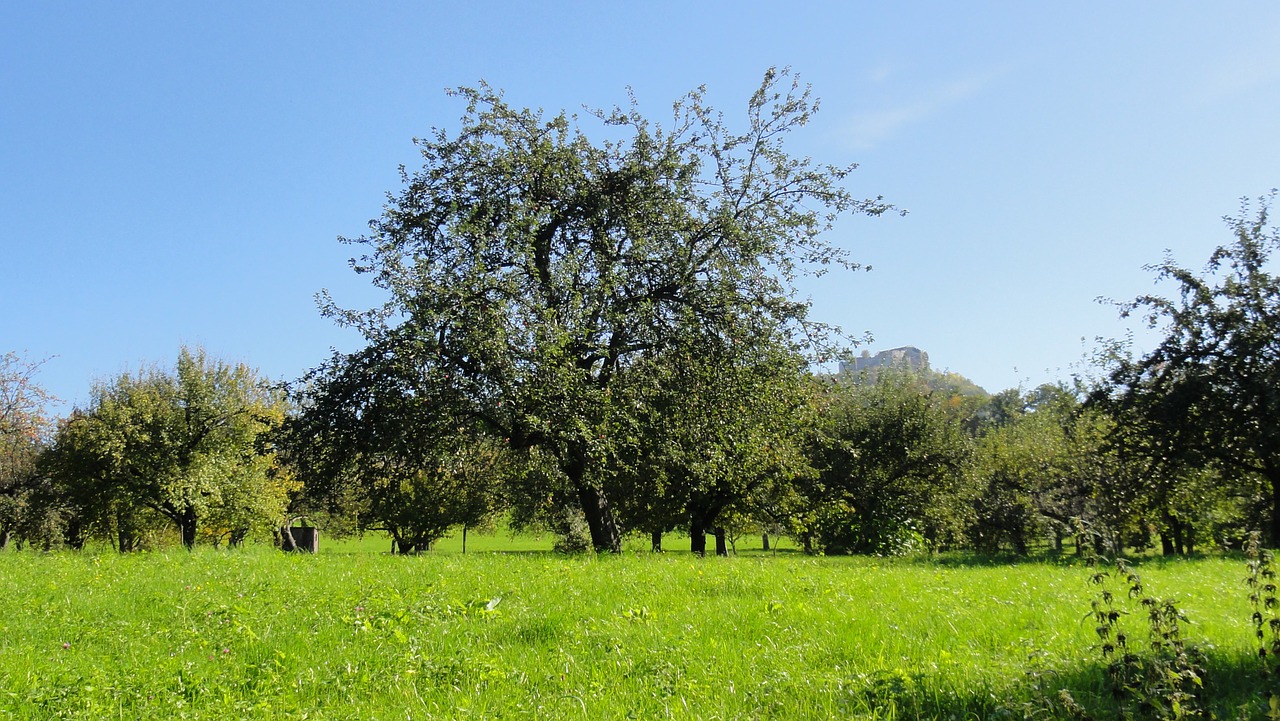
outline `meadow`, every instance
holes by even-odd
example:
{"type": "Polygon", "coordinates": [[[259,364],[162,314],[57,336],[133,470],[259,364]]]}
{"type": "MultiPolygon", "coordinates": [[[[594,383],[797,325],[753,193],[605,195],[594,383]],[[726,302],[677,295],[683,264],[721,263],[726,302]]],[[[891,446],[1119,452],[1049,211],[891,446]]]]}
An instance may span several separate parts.
{"type": "MultiPolygon", "coordinates": [[[[610,719],[1039,718],[1058,714],[1049,703],[1063,687],[1102,719],[1110,708],[1090,610],[1089,570],[1082,561],[1010,562],[948,557],[926,560],[811,558],[787,551],[705,559],[635,550],[612,556],[562,556],[540,550],[546,539],[499,540],[474,537],[465,556],[446,541],[432,553],[411,557],[388,556],[380,539],[334,544],[315,556],[282,554],[267,547],[134,553],[0,553],[0,718],[610,719]]],[[[1190,560],[1151,559],[1137,566],[1151,594],[1176,597],[1189,619],[1183,635],[1207,651],[1206,702],[1221,718],[1234,718],[1243,705],[1260,712],[1244,562],[1238,558],[1213,557],[1190,560]]],[[[1134,638],[1145,637],[1143,618],[1123,619],[1134,638]]]]}

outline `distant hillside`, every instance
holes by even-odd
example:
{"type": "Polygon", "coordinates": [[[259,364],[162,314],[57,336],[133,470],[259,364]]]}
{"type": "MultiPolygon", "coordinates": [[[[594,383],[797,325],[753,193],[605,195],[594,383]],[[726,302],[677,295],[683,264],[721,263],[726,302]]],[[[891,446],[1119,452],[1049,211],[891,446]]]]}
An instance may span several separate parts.
{"type": "Polygon", "coordinates": [[[880,373],[886,369],[905,371],[917,376],[931,390],[942,392],[948,395],[986,398],[990,396],[987,391],[960,374],[947,371],[935,371],[930,367],[928,353],[913,346],[904,346],[879,352],[874,355],[865,350],[850,362],[841,362],[838,377],[850,379],[857,383],[875,383],[880,373]]]}

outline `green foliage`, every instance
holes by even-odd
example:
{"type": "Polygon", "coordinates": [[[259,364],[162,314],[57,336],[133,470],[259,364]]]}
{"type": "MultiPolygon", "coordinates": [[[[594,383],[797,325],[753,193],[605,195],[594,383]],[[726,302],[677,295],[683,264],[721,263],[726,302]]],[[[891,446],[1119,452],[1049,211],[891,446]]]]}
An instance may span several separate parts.
{"type": "Polygon", "coordinates": [[[1245,201],[1238,216],[1225,219],[1235,239],[1213,251],[1202,274],[1182,267],[1169,258],[1151,268],[1159,280],[1175,283],[1179,294],[1174,299],[1148,294],[1120,306],[1122,314],[1142,313],[1150,327],[1163,326],[1164,338],[1156,349],[1137,361],[1120,355],[1113,360],[1108,389],[1097,397],[1121,420],[1139,432],[1145,443],[1133,447],[1163,473],[1213,466],[1241,497],[1259,494],[1270,542],[1280,540],[1280,513],[1276,502],[1280,494],[1280,427],[1272,421],[1280,414],[1280,278],[1271,272],[1271,256],[1280,243],[1280,230],[1270,223],[1269,211],[1275,192],[1260,199],[1256,211],[1245,201]]]}
{"type": "Polygon", "coordinates": [[[1241,547],[1247,528],[1259,526],[1264,520],[1265,493],[1258,476],[1241,476],[1183,446],[1169,447],[1176,442],[1155,426],[1146,411],[1125,401],[1096,394],[1088,403],[1090,410],[1105,417],[1108,430],[1096,447],[1096,458],[1115,467],[1112,482],[1098,486],[1098,497],[1114,528],[1137,528],[1140,533],[1158,532],[1164,555],[1186,554],[1211,543],[1222,547],[1241,547]]]}
{"type": "Polygon", "coordinates": [[[248,534],[264,532],[280,523],[293,482],[287,470],[280,465],[272,445],[272,433],[283,421],[286,407],[282,394],[268,386],[250,367],[209,359],[203,350],[182,349],[174,371],[152,368],[124,374],[96,387],[89,408],[77,409],[58,430],[52,447],[42,459],[43,470],[51,480],[44,502],[61,508],[66,517],[66,542],[77,548],[90,536],[110,538],[122,551],[134,548],[161,519],[176,527],[185,546],[192,547],[199,538],[239,541],[248,534]]]}
{"type": "Polygon", "coordinates": [[[825,388],[812,455],[818,478],[807,490],[811,511],[807,529],[825,552],[892,553],[917,549],[916,537],[921,536],[933,545],[950,543],[960,538],[968,523],[965,472],[972,453],[971,444],[945,403],[945,399],[921,390],[912,374],[882,372],[873,386],[836,381],[825,388]]]}
{"type": "Polygon", "coordinates": [[[1074,393],[1064,387],[1044,385],[1027,394],[1006,391],[996,395],[980,413],[981,421],[972,479],[976,482],[975,521],[969,533],[975,547],[992,553],[1006,547],[1026,556],[1033,541],[1053,537],[1059,549],[1073,519],[1093,519],[1092,497],[1097,487],[1106,485],[1106,478],[1097,478],[1101,459],[1099,415],[1081,413],[1074,393]]]}
{"type": "Polygon", "coordinates": [[[976,522],[970,535],[978,548],[992,553],[1007,544],[1024,556],[1032,539],[1044,535],[1046,519],[1038,513],[1038,504],[1043,491],[1052,484],[1062,462],[1065,432],[1059,422],[1048,413],[1037,413],[1017,417],[983,435],[978,444],[977,476],[982,491],[975,501],[976,522]]]}
{"type": "Polygon", "coordinates": [[[728,342],[715,338],[676,347],[671,353],[638,361],[618,385],[615,463],[620,464],[610,495],[618,500],[623,520],[635,528],[661,533],[683,524],[690,532],[693,553],[705,554],[705,534],[715,529],[723,536],[726,520],[734,515],[739,529],[747,517],[768,525],[788,517],[798,502],[793,481],[812,472],[803,453],[806,427],[812,422],[811,387],[803,359],[777,341],[764,343],[745,335],[731,337],[728,342]]]}
{"type": "Polygon", "coordinates": [[[434,374],[460,402],[459,411],[517,450],[534,449],[557,466],[543,494],[563,519],[581,512],[597,550],[619,550],[622,536],[608,487],[617,440],[608,433],[621,410],[613,403],[615,385],[641,357],[661,356],[691,338],[765,337],[778,332],[786,340],[823,337],[823,329],[806,320],[807,304],[792,299],[795,274],[850,263],[820,236],[836,215],[848,212],[879,214],[888,208],[879,199],[857,200],[840,185],[850,169],[822,166],[789,155],[782,145],[788,134],[808,122],[816,108],[807,91],[784,72],[771,70],[747,104],[746,128],[736,132],[706,102],[701,88],[677,102],[669,128],[650,122],[634,107],[592,114],[612,140],[592,142],[576,118],[511,107],[488,85],[453,91],[467,106],[458,131],[437,130],[418,143],[424,165],[403,177],[404,187],[371,224],[371,235],[353,240],[367,250],[353,265],[390,296],[385,306],[366,313],[346,311],[327,301],[325,313],[360,330],[378,355],[409,370],[411,359],[429,359],[420,372],[434,374]]]}
{"type": "Polygon", "coordinates": [[[1109,570],[1107,560],[1094,555],[1090,558],[1091,582],[1099,587],[1099,595],[1092,603],[1092,615],[1112,694],[1120,704],[1123,718],[1181,719],[1202,717],[1197,695],[1203,684],[1203,654],[1196,648],[1187,646],[1181,636],[1181,626],[1187,619],[1172,600],[1155,598],[1147,594],[1138,574],[1121,557],[1113,560],[1114,570],[1109,570]],[[1132,644],[1120,621],[1125,612],[1118,607],[1117,598],[1107,583],[1114,578],[1121,578],[1129,599],[1135,600],[1148,622],[1149,647],[1146,653],[1132,644]]]}
{"type": "Polygon", "coordinates": [[[288,455],[304,483],[304,492],[293,499],[292,511],[328,521],[325,527],[350,523],[357,532],[380,530],[391,534],[400,553],[423,552],[455,526],[484,526],[502,507],[506,484],[517,471],[517,460],[505,444],[480,432],[478,420],[469,416],[468,405],[434,354],[405,344],[396,354],[382,352],[382,346],[372,346],[356,354],[336,356],[329,364],[311,373],[297,394],[302,411],[290,420],[286,436],[288,455]]]}
{"type": "Polygon", "coordinates": [[[57,401],[35,382],[35,376],[44,361],[30,361],[15,353],[9,352],[0,356],[0,550],[6,548],[16,533],[20,539],[40,536],[39,529],[47,520],[31,504],[32,490],[40,483],[36,472],[36,461],[46,443],[53,424],[48,415],[49,406],[57,401]]]}
{"type": "Polygon", "coordinates": [[[1249,536],[1246,548],[1249,573],[1245,580],[1249,590],[1249,598],[1253,613],[1251,619],[1256,639],[1264,686],[1263,693],[1271,711],[1270,717],[1277,716],[1276,710],[1280,702],[1280,602],[1278,598],[1277,575],[1273,553],[1261,546],[1260,533],[1254,532],[1249,536]]]}

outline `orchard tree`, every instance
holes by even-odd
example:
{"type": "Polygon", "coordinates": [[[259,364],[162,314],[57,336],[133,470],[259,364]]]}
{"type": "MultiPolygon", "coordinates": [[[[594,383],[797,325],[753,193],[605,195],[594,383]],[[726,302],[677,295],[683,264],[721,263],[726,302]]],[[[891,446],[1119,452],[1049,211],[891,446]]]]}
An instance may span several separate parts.
{"type": "Polygon", "coordinates": [[[1070,439],[1077,416],[1078,398],[1064,386],[1044,385],[1029,394],[1014,388],[993,396],[986,409],[992,410],[977,441],[973,477],[978,489],[974,503],[975,520],[970,532],[971,541],[981,550],[993,553],[1007,543],[1017,553],[1027,555],[1032,539],[1053,536],[1057,542],[1070,530],[1074,519],[1082,517],[1082,496],[1072,466],[1070,439]]]}
{"type": "Polygon", "coordinates": [[[607,487],[614,440],[609,437],[611,389],[639,356],[664,354],[689,334],[704,335],[779,328],[790,338],[821,339],[820,329],[806,318],[807,303],[795,300],[792,280],[800,273],[853,264],[822,235],[839,213],[881,214],[889,207],[879,199],[858,200],[841,185],[851,167],[820,166],[785,152],[784,139],[811,119],[817,104],[787,70],[770,70],[747,104],[744,128],[737,130],[706,102],[701,88],[675,103],[669,126],[652,123],[635,108],[595,112],[584,118],[514,108],[487,85],[453,91],[467,106],[457,132],[439,130],[417,142],[424,165],[403,175],[404,189],[388,198],[382,218],[372,221],[370,235],[349,241],[366,249],[352,266],[389,294],[386,304],[369,312],[346,311],[326,299],[323,310],[339,322],[357,327],[380,353],[432,358],[429,369],[460,399],[460,411],[515,449],[532,449],[554,462],[556,487],[549,495],[583,513],[595,549],[619,551],[622,535],[607,487]],[[590,140],[579,123],[597,120],[603,140],[590,140]]]}
{"type": "Polygon", "coordinates": [[[1164,555],[1193,553],[1197,544],[1210,541],[1224,546],[1241,543],[1250,531],[1264,526],[1271,502],[1264,476],[1232,472],[1185,444],[1186,435],[1169,436],[1159,415],[1151,416],[1144,407],[1111,405],[1107,408],[1093,409],[1093,415],[1104,418],[1108,427],[1098,444],[1098,460],[1114,469],[1109,482],[1098,486],[1097,501],[1107,526],[1122,531],[1137,526],[1139,536],[1151,529],[1158,532],[1164,555]]]}
{"type": "MultiPolygon", "coordinates": [[[[122,553],[139,548],[146,538],[169,522],[148,506],[122,482],[120,458],[112,449],[122,448],[122,425],[116,416],[107,424],[107,415],[100,403],[94,402],[95,410],[76,408],[59,425],[50,448],[40,458],[39,478],[30,498],[38,525],[27,532],[35,540],[40,540],[46,547],[57,541],[79,551],[90,538],[109,539],[122,553]]],[[[94,388],[95,395],[106,386],[94,388]]]]}
{"type": "Polygon", "coordinates": [[[0,549],[6,548],[29,506],[29,497],[36,480],[35,476],[36,460],[53,426],[46,412],[57,400],[35,382],[35,376],[44,361],[30,361],[16,353],[8,352],[0,357],[0,549]]]}
{"type": "Polygon", "coordinates": [[[968,521],[964,479],[972,452],[971,443],[945,402],[947,398],[927,390],[913,373],[898,370],[879,373],[874,382],[859,383],[844,376],[833,379],[824,391],[816,436],[810,451],[818,475],[808,491],[812,507],[802,539],[807,547],[816,539],[828,551],[865,553],[894,552],[919,537],[941,546],[959,537],[968,521]]]}
{"type": "Polygon", "coordinates": [[[112,529],[122,551],[131,548],[153,519],[163,519],[177,528],[184,546],[191,548],[201,532],[240,538],[245,531],[270,529],[280,522],[293,481],[276,456],[271,436],[284,420],[286,405],[282,393],[267,384],[248,366],[213,360],[202,351],[183,348],[173,371],[154,368],[123,374],[94,388],[90,406],[75,412],[59,429],[45,462],[54,483],[54,497],[69,505],[72,546],[82,542],[84,533],[104,534],[112,529]]]}
{"type": "Polygon", "coordinates": [[[1150,327],[1163,329],[1164,338],[1154,350],[1137,360],[1121,357],[1114,362],[1108,387],[1094,398],[1120,416],[1140,425],[1149,440],[1147,450],[1156,467],[1216,468],[1222,476],[1244,488],[1257,480],[1262,485],[1268,538],[1273,545],[1280,543],[1280,425],[1275,422],[1280,416],[1280,279],[1273,273],[1272,254],[1280,244],[1280,231],[1270,222],[1269,211],[1277,192],[1261,197],[1255,210],[1244,200],[1238,216],[1224,218],[1234,237],[1231,243],[1216,248],[1201,274],[1181,266],[1170,257],[1150,268],[1160,281],[1170,281],[1178,286],[1177,296],[1144,295],[1121,305],[1121,315],[1142,314],[1150,327]]]}

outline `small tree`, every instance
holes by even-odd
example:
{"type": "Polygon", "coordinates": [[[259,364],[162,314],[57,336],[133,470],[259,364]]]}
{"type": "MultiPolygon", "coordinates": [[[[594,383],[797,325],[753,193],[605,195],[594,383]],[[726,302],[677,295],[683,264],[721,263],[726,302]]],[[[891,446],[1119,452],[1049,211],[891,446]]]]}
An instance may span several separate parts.
{"type": "Polygon", "coordinates": [[[36,482],[36,461],[52,428],[51,420],[47,414],[49,406],[58,401],[36,382],[34,377],[45,361],[31,361],[9,351],[0,357],[0,550],[5,549],[30,509],[29,499],[36,482]]]}
{"type": "Polygon", "coordinates": [[[119,375],[110,382],[97,385],[89,408],[77,410],[59,430],[44,463],[54,482],[51,496],[69,507],[72,543],[77,546],[88,532],[114,535],[122,550],[128,550],[150,519],[161,518],[177,527],[183,544],[189,548],[196,543],[201,527],[215,521],[232,527],[228,531],[272,528],[282,518],[292,480],[281,471],[268,438],[285,418],[284,396],[261,380],[251,368],[209,359],[204,351],[183,348],[174,371],[153,368],[119,375]]]}
{"type": "Polygon", "coordinates": [[[312,372],[297,394],[302,411],[290,422],[288,434],[289,454],[305,483],[305,504],[354,513],[357,530],[382,530],[392,535],[399,553],[423,552],[455,526],[480,526],[502,507],[503,485],[512,473],[513,453],[500,442],[479,432],[476,420],[467,415],[465,400],[448,381],[434,353],[416,354],[406,346],[397,354],[388,354],[375,345],[353,355],[337,355],[329,364],[312,372]]]}
{"type": "Polygon", "coordinates": [[[834,379],[826,388],[817,434],[810,453],[819,475],[809,491],[813,510],[810,526],[826,550],[844,552],[891,552],[915,533],[934,543],[944,543],[958,536],[967,522],[963,479],[972,452],[970,442],[944,403],[907,371],[881,372],[873,383],[860,383],[847,377],[834,379]]]}
{"type": "Polygon", "coordinates": [[[793,479],[812,472],[804,453],[804,432],[812,421],[810,404],[812,389],[803,359],[775,339],[772,343],[745,334],[741,337],[704,339],[638,363],[628,375],[628,384],[615,405],[629,425],[619,425],[614,495],[626,521],[653,534],[682,524],[690,530],[692,553],[706,555],[706,533],[716,534],[716,554],[728,554],[722,514],[732,508],[760,513],[794,493],[793,479]]]}
{"type": "Polygon", "coordinates": [[[1079,419],[1076,414],[1078,400],[1074,394],[1061,386],[1045,385],[1028,394],[1013,390],[996,395],[987,408],[996,409],[977,440],[973,475],[977,486],[974,504],[975,522],[970,532],[972,542],[983,551],[995,551],[1007,544],[1017,553],[1025,555],[1033,538],[1054,536],[1059,542],[1069,530],[1072,519],[1081,516],[1080,504],[1085,494],[1080,492],[1071,464],[1070,441],[1073,427],[1079,419]]]}

